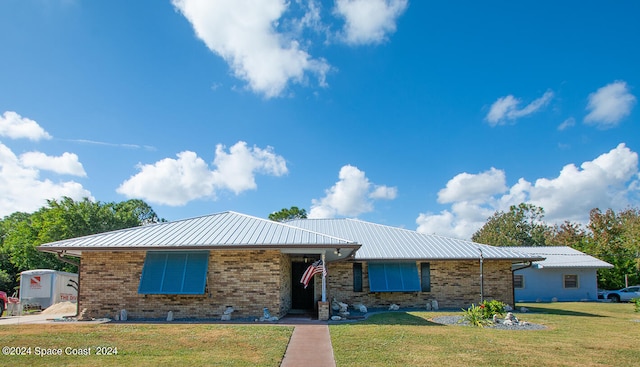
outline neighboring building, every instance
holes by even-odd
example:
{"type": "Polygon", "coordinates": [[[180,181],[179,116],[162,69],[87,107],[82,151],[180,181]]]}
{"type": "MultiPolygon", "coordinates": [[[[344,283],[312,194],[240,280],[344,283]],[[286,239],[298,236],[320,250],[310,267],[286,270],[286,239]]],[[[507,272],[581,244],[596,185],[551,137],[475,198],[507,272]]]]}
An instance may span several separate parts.
{"type": "Polygon", "coordinates": [[[604,268],[612,268],[613,265],[569,247],[543,247],[517,247],[517,251],[546,258],[542,261],[536,261],[529,267],[514,271],[514,283],[515,301],[520,302],[578,301],[590,300],[597,300],[598,295],[597,276],[597,269],[604,268]]]}
{"type": "Polygon", "coordinates": [[[497,299],[513,305],[512,264],[544,259],[540,256],[523,254],[512,249],[495,247],[351,219],[301,220],[281,223],[232,212],[225,212],[201,217],[122,230],[45,244],[38,248],[42,251],[81,257],[80,273],[79,310],[85,310],[85,317],[112,317],[125,308],[130,318],[163,318],[172,310],[175,318],[219,318],[228,306],[235,308],[234,317],[260,317],[265,306],[272,315],[282,316],[293,310],[317,310],[318,301],[335,299],[347,303],[363,302],[367,307],[388,307],[392,302],[402,307],[421,307],[436,299],[441,307],[461,308],[484,299],[497,299]],[[324,259],[327,272],[326,279],[317,274],[306,289],[299,281],[310,264],[319,259],[324,259]]]}

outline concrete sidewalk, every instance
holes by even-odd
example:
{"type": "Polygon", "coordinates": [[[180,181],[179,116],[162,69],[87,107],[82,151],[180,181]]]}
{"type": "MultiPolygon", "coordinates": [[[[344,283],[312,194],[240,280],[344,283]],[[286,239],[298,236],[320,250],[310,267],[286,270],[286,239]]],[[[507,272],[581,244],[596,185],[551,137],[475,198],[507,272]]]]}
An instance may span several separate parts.
{"type": "Polygon", "coordinates": [[[296,325],[289,343],[281,366],[284,367],[297,367],[301,366],[308,367],[336,367],[328,325],[296,325]]]}
{"type": "MultiPolygon", "coordinates": [[[[5,325],[19,325],[34,324],[57,323],[63,323],[78,322],[67,318],[74,317],[75,312],[73,313],[49,314],[40,314],[16,316],[5,316],[0,319],[0,326],[5,325]]],[[[100,319],[86,322],[82,322],[83,324],[92,323],[104,323],[110,320],[107,319],[100,319]]]]}

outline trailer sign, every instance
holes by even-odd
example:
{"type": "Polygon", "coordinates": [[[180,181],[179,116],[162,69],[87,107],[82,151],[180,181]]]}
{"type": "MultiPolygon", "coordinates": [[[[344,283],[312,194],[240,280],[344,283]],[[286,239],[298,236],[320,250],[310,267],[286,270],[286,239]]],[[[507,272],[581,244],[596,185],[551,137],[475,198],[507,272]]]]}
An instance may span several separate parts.
{"type": "Polygon", "coordinates": [[[42,288],[41,283],[41,276],[32,276],[30,280],[30,288],[33,289],[40,289],[42,288]]]}

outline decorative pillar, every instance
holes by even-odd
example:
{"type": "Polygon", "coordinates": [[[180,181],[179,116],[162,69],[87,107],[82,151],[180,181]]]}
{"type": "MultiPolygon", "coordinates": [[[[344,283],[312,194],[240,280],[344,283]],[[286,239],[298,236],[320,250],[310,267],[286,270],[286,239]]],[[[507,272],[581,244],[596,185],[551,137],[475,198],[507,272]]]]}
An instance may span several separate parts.
{"type": "Polygon", "coordinates": [[[329,320],[329,302],[325,302],[319,301],[318,304],[318,320],[325,321],[329,320]]]}
{"type": "Polygon", "coordinates": [[[326,293],[326,280],[327,266],[325,258],[326,251],[323,251],[321,255],[321,259],[323,266],[324,271],[322,273],[322,293],[321,300],[324,304],[325,303],[327,302],[326,293]]]}

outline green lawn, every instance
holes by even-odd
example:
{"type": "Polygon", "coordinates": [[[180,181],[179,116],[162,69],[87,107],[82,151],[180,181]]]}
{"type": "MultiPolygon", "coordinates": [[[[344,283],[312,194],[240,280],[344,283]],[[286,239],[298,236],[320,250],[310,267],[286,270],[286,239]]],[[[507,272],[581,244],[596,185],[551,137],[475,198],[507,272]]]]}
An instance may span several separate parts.
{"type": "Polygon", "coordinates": [[[121,366],[125,365],[148,366],[278,366],[281,361],[294,327],[257,325],[175,324],[105,324],[95,325],[62,323],[58,324],[24,325],[15,325],[0,327],[0,347],[8,346],[30,348],[30,355],[16,356],[0,355],[0,366],[121,366]],[[62,349],[62,356],[36,356],[36,347],[40,351],[62,349]],[[110,348],[117,348],[117,355],[97,355],[99,348],[108,353],[110,348]],[[76,351],[83,352],[92,347],[90,356],[65,355],[76,351]]]}
{"type": "MultiPolygon", "coordinates": [[[[443,312],[400,312],[377,314],[362,322],[331,325],[330,329],[337,366],[344,366],[640,366],[640,313],[633,312],[633,304],[589,303],[551,303],[547,304],[525,304],[533,313],[516,314],[525,321],[546,325],[548,329],[533,331],[520,331],[485,329],[453,325],[445,326],[429,322],[430,318],[448,314],[443,312]]],[[[289,326],[263,325],[174,324],[93,324],[55,323],[38,325],[13,325],[0,327],[0,346],[31,348],[31,355],[21,356],[0,355],[0,365],[21,366],[118,366],[122,365],[153,366],[186,365],[190,367],[205,365],[232,366],[279,366],[293,329],[289,326]],[[67,347],[72,351],[92,348],[90,356],[36,356],[36,350],[61,349],[64,355],[67,347]],[[117,348],[117,355],[97,356],[98,347],[117,348]]]]}
{"type": "Polygon", "coordinates": [[[633,312],[633,304],[589,303],[550,303],[546,304],[518,304],[530,309],[531,313],[524,314],[516,313],[519,319],[548,326],[547,330],[502,330],[454,325],[444,326],[430,322],[430,318],[446,314],[429,312],[389,313],[374,315],[362,323],[330,326],[334,352],[338,366],[580,366],[640,366],[640,313],[633,312]]]}

